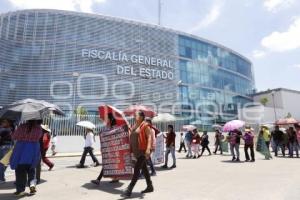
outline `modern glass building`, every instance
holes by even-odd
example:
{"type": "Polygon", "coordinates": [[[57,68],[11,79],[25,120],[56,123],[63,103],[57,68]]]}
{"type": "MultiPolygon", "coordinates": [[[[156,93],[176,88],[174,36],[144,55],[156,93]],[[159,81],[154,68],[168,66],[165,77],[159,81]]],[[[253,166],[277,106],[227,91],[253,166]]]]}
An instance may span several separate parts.
{"type": "Polygon", "coordinates": [[[234,51],[223,46],[196,36],[155,25],[99,15],[57,10],[24,10],[2,14],[0,16],[0,105],[4,105],[14,101],[26,98],[42,99],[59,104],[66,110],[72,110],[80,105],[90,111],[96,111],[99,104],[104,103],[112,104],[122,109],[130,104],[144,104],[152,106],[160,112],[171,112],[179,116],[189,116],[188,121],[200,120],[207,124],[223,121],[230,117],[235,119],[238,107],[252,101],[251,94],[255,86],[251,61],[234,51]]]}

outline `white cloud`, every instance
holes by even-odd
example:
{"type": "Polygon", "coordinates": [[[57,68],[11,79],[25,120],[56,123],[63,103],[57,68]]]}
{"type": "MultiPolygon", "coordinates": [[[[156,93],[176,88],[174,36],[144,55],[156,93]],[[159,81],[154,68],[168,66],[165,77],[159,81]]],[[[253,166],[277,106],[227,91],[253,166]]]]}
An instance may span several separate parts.
{"type": "Polygon", "coordinates": [[[267,10],[271,12],[276,12],[282,9],[290,7],[295,1],[296,0],[264,0],[264,5],[267,10]]]}
{"type": "Polygon", "coordinates": [[[37,8],[48,9],[58,9],[76,11],[88,12],[92,12],[92,5],[95,3],[102,3],[106,1],[107,0],[9,0],[13,5],[15,7],[19,9],[33,9],[37,8]]]}
{"type": "Polygon", "coordinates": [[[265,51],[259,50],[255,50],[252,52],[252,56],[255,58],[261,58],[265,57],[267,53],[265,51]]]}
{"type": "Polygon", "coordinates": [[[220,1],[216,1],[213,5],[211,9],[206,16],[205,15],[201,21],[200,21],[188,31],[192,33],[198,31],[210,25],[216,21],[219,17],[221,13],[221,10],[223,6],[223,3],[220,1]]]}
{"type": "Polygon", "coordinates": [[[300,64],[296,64],[292,66],[292,67],[300,69],[300,64]]]}
{"type": "Polygon", "coordinates": [[[293,23],[289,26],[288,30],[284,32],[280,32],[276,31],[267,36],[262,39],[261,44],[266,48],[271,51],[278,52],[282,52],[295,49],[300,48],[300,17],[294,19],[293,23]]]}

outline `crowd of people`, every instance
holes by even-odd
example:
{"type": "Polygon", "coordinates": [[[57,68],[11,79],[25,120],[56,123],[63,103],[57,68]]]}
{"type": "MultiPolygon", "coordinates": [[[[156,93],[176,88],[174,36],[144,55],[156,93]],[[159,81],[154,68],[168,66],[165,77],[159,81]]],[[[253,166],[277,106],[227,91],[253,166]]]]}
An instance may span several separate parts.
{"type": "MultiPolygon", "coordinates": [[[[51,140],[51,130],[47,125],[43,125],[41,120],[31,120],[19,125],[16,129],[11,121],[2,119],[0,127],[0,160],[11,151],[10,165],[11,169],[15,170],[15,182],[16,190],[15,195],[20,196],[25,195],[26,185],[28,185],[32,196],[36,193],[36,184],[40,183],[41,161],[47,165],[49,170],[53,170],[54,164],[47,158],[46,154],[51,145],[52,155],[57,154],[55,149],[57,141],[56,135],[52,133],[52,143],[51,140]]],[[[275,126],[272,132],[268,126],[261,126],[258,134],[255,134],[253,129],[249,125],[242,129],[234,129],[227,134],[223,133],[219,128],[215,129],[213,154],[228,152],[230,150],[232,157],[231,161],[236,162],[241,162],[240,146],[243,140],[244,146],[245,162],[255,162],[255,150],[262,153],[267,160],[272,158],[271,152],[273,151],[275,156],[278,156],[278,150],[281,149],[282,156],[286,156],[287,149],[289,157],[294,157],[294,153],[299,159],[300,130],[300,126],[297,124],[286,129],[275,126]]],[[[135,113],[135,124],[131,127],[127,127],[130,133],[130,148],[132,153],[133,167],[133,174],[130,183],[124,192],[124,196],[130,197],[135,186],[138,180],[142,177],[146,180],[147,188],[142,193],[154,192],[154,187],[150,176],[156,176],[156,171],[152,161],[151,156],[155,150],[156,146],[156,137],[159,132],[152,124],[151,119],[146,117],[143,111],[139,111],[135,113]],[[149,172],[150,167],[151,173],[149,172]]],[[[187,159],[196,159],[202,157],[206,150],[209,155],[213,155],[209,146],[210,142],[207,130],[200,134],[196,128],[185,133],[180,133],[180,142],[178,152],[185,151],[187,159]]],[[[164,135],[166,148],[165,151],[165,161],[162,168],[167,169],[173,169],[177,167],[175,154],[176,148],[176,134],[173,126],[168,124],[168,131],[164,135]],[[168,166],[169,156],[171,154],[173,163],[170,167],[168,166]]],[[[80,161],[77,167],[84,168],[85,161],[87,154],[90,154],[95,167],[101,165],[93,152],[93,145],[95,142],[94,130],[86,128],[84,136],[85,142],[84,150],[80,161]]],[[[106,130],[111,130],[117,126],[116,120],[110,112],[107,117],[106,126],[106,130]]],[[[5,183],[5,178],[4,174],[6,166],[0,162],[0,183],[5,183]]],[[[99,185],[103,177],[104,172],[103,168],[96,179],[90,182],[94,184],[99,185]]],[[[113,177],[111,183],[115,183],[121,180],[113,177]]]]}

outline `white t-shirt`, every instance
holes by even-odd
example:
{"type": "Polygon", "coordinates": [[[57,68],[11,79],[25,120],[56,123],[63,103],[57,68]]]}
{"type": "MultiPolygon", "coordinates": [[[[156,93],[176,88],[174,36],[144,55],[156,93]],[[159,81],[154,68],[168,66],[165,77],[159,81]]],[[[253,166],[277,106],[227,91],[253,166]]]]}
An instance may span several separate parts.
{"type": "Polygon", "coordinates": [[[93,147],[94,140],[94,136],[93,132],[88,132],[86,136],[85,143],[85,147],[93,147]]]}

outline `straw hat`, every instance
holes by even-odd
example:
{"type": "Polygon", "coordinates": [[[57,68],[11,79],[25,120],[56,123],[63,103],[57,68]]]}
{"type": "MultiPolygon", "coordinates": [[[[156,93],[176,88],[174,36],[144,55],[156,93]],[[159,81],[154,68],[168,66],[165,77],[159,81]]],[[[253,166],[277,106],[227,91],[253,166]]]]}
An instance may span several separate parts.
{"type": "Polygon", "coordinates": [[[43,130],[47,131],[47,132],[51,133],[51,130],[48,125],[46,125],[42,124],[41,126],[43,130]]]}
{"type": "Polygon", "coordinates": [[[251,131],[251,127],[248,125],[246,125],[245,128],[245,132],[250,132],[251,131]]]}

